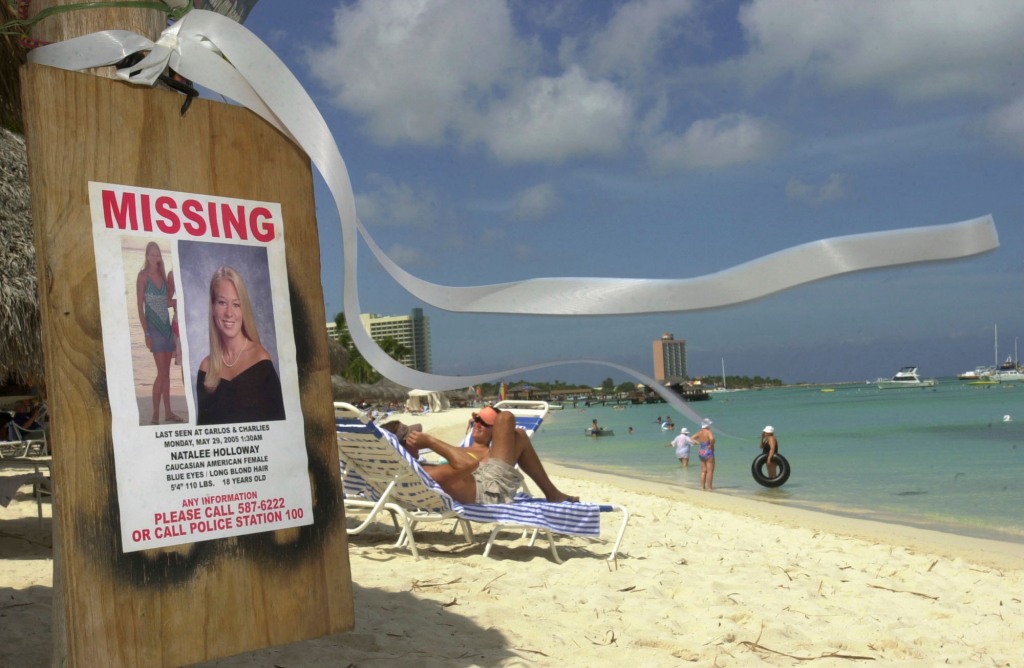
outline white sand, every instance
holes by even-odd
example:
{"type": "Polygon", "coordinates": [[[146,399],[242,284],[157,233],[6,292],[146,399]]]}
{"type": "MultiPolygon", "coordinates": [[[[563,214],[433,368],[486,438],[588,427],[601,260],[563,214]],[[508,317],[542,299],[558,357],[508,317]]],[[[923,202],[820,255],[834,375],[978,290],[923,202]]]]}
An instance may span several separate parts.
{"type": "MultiPolygon", "coordinates": [[[[1015,666],[1024,654],[1024,545],[980,540],[824,515],[720,495],[549,466],[557,485],[588,500],[607,500],[627,505],[633,515],[617,564],[605,562],[614,522],[605,523],[603,541],[567,537],[558,540],[565,564],[554,564],[542,539],[533,549],[511,534],[485,559],[480,546],[466,546],[448,527],[423,529],[418,536],[423,558],[415,562],[405,550],[393,548],[390,525],[350,538],[357,626],[351,632],[212,662],[211,666],[539,666],[750,666],[791,666],[811,658],[810,666],[906,666],[960,665],[1015,666]]],[[[34,502],[25,493],[0,514],[0,666],[48,666],[51,565],[46,528],[36,527],[34,502]]],[[[468,410],[411,419],[455,442],[464,429],[468,410]]]]}

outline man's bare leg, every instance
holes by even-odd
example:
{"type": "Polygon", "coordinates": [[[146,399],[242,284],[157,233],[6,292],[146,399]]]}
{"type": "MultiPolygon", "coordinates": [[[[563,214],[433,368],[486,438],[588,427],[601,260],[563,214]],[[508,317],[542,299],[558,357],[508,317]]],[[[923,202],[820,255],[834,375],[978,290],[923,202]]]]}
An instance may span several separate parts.
{"type": "Polygon", "coordinates": [[[513,466],[518,465],[522,471],[534,481],[544,494],[546,499],[551,502],[578,501],[578,497],[568,495],[560,491],[550,479],[527,434],[515,428],[515,416],[507,411],[498,414],[493,429],[491,449],[491,457],[499,459],[513,466]]]}
{"type": "Polygon", "coordinates": [[[423,432],[410,432],[405,441],[416,451],[428,448],[447,460],[447,464],[433,465],[425,468],[426,472],[453,498],[461,503],[476,503],[476,479],[472,476],[482,460],[486,458],[486,449],[476,446],[469,448],[455,447],[423,432]]]}

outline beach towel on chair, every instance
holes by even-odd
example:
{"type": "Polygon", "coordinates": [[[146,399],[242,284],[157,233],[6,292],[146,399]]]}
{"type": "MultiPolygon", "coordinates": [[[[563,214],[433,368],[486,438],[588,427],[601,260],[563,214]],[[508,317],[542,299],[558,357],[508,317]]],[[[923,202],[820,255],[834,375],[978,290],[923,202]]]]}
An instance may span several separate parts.
{"type": "MultiPolygon", "coordinates": [[[[512,503],[498,504],[461,504],[450,497],[430,476],[417,460],[401,446],[395,436],[357,418],[337,418],[339,448],[343,470],[343,484],[346,500],[356,497],[362,499],[359,508],[365,508],[367,503],[391,502],[409,511],[497,525],[485,549],[488,554],[498,529],[509,526],[542,529],[551,533],[594,537],[600,535],[600,513],[615,510],[623,513],[623,523],[610,558],[614,558],[629,514],[620,506],[585,503],[553,503],[520,493],[512,503]]],[[[412,516],[409,520],[409,530],[419,521],[412,516]]],[[[557,561],[558,557],[552,540],[552,551],[557,561]]]]}

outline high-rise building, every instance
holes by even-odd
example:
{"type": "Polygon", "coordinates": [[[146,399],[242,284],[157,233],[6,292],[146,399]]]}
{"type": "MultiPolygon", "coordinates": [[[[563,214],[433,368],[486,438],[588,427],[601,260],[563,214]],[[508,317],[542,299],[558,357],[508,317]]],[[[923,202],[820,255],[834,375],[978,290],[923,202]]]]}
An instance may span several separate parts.
{"type": "Polygon", "coordinates": [[[653,342],[653,354],[654,378],[659,381],[664,381],[668,379],[675,379],[688,377],[687,369],[686,346],[686,340],[675,340],[672,333],[664,333],[660,340],[653,342]]]}
{"type": "MultiPolygon", "coordinates": [[[[410,350],[409,354],[399,359],[401,363],[411,368],[427,373],[432,372],[432,364],[430,339],[429,316],[424,316],[421,308],[413,308],[409,316],[385,316],[377,314],[361,314],[360,319],[374,341],[379,342],[388,337],[392,337],[401,345],[410,350]]],[[[334,322],[330,322],[326,325],[329,338],[337,340],[340,335],[334,322]]]]}

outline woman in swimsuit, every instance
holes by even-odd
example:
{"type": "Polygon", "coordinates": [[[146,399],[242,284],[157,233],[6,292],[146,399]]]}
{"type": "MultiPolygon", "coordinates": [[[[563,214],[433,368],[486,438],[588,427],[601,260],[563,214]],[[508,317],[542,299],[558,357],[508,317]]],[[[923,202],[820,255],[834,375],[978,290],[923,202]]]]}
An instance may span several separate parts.
{"type": "Polygon", "coordinates": [[[285,416],[280,380],[269,353],[260,341],[255,319],[244,281],[234,268],[222,267],[213,274],[210,285],[209,335],[210,354],[201,362],[197,378],[197,425],[284,420],[285,416]]]}
{"type": "Polygon", "coordinates": [[[714,452],[715,438],[710,428],[713,422],[709,419],[704,419],[701,424],[701,429],[692,437],[699,447],[698,456],[701,466],[701,488],[710,491],[713,489],[713,479],[715,463],[714,452]]]}
{"type": "Polygon", "coordinates": [[[777,476],[777,465],[773,458],[778,450],[778,443],[774,433],[774,426],[768,425],[763,430],[761,437],[761,451],[768,456],[766,462],[768,478],[773,479],[777,476]]]}
{"type": "Polygon", "coordinates": [[[152,414],[150,424],[160,424],[160,404],[163,403],[166,422],[182,422],[183,420],[171,410],[170,389],[170,365],[175,349],[169,314],[169,301],[173,296],[173,287],[168,281],[160,247],[156,242],[149,242],[146,247],[144,264],[137,277],[137,303],[139,319],[145,334],[145,344],[153,355],[156,368],[156,377],[152,386],[152,414]]]}

